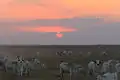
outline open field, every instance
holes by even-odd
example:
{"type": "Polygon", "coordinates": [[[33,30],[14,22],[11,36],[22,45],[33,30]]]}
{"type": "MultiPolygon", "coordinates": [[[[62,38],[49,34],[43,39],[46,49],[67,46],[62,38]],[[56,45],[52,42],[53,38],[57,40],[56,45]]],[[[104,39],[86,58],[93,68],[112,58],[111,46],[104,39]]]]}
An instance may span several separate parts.
{"type": "MultiPolygon", "coordinates": [[[[40,70],[34,71],[32,72],[30,77],[18,77],[11,73],[0,72],[0,80],[57,80],[56,74],[57,76],[59,73],[59,69],[57,68],[57,64],[58,66],[60,60],[63,60],[69,62],[73,62],[81,64],[87,69],[87,65],[88,61],[95,59],[105,59],[110,58],[119,59],[120,61],[120,45],[114,46],[113,45],[105,46],[102,48],[98,48],[98,46],[90,45],[92,46],[75,46],[71,45],[73,46],[0,46],[0,54],[3,55],[7,55],[11,58],[9,59],[15,59],[13,58],[17,55],[23,55],[24,57],[28,57],[35,56],[38,51],[40,52],[40,61],[46,64],[48,68],[44,70],[40,70]],[[60,51],[65,50],[65,49],[73,51],[73,52],[72,56],[66,56],[60,57],[55,55],[57,54],[54,54],[58,51],[60,51]],[[109,54],[109,58],[108,56],[107,58],[102,56],[101,53],[101,52],[105,51],[109,54]],[[87,52],[92,52],[91,56],[87,56],[87,52]],[[81,57],[79,54],[80,51],[84,53],[83,54],[81,57]]],[[[88,76],[84,77],[81,76],[82,79],[80,80],[94,80],[89,77],[88,76]]],[[[68,74],[65,74],[65,80],[69,80],[69,78],[68,74]]]]}

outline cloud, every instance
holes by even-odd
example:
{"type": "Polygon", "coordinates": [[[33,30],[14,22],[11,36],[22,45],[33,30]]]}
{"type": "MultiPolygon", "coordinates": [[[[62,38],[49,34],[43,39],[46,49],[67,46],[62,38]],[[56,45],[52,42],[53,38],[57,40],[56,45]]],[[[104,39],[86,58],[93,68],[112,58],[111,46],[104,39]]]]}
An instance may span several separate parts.
{"type": "Polygon", "coordinates": [[[17,5],[21,6],[26,5],[33,5],[37,6],[46,7],[47,5],[42,1],[44,0],[14,0],[10,2],[9,1],[9,5],[13,6],[14,4],[14,6],[17,5]]]}
{"type": "MultiPolygon", "coordinates": [[[[10,3],[11,7],[13,4],[13,6],[17,5],[22,6],[26,5],[27,6],[34,5],[34,6],[47,7],[48,8],[53,7],[57,6],[56,7],[60,6],[58,4],[60,3],[57,3],[61,1],[57,0],[54,1],[50,0],[12,0],[10,3]]],[[[61,5],[61,7],[62,7],[62,6],[61,5]]]]}
{"type": "Polygon", "coordinates": [[[10,25],[8,26],[64,26],[68,27],[66,26],[71,27],[77,27],[81,26],[82,28],[82,26],[87,27],[88,26],[92,26],[96,24],[97,25],[101,23],[104,23],[104,18],[89,17],[77,17],[73,18],[69,18],[57,19],[41,19],[27,20],[18,21],[20,20],[16,21],[18,20],[8,20],[4,21],[6,20],[2,21],[1,19],[0,24],[1,25],[6,26],[10,25]]]}
{"type": "Polygon", "coordinates": [[[0,26],[1,24],[0,29],[0,34],[1,32],[0,36],[11,35],[13,35],[22,31],[19,30],[20,27],[20,29],[23,28],[21,29],[25,28],[23,29],[29,28],[29,31],[31,28],[35,28],[33,30],[39,29],[40,31],[44,29],[44,27],[48,29],[50,29],[54,28],[53,31],[55,28],[56,32],[58,32],[62,30],[62,32],[65,30],[70,31],[68,30],[73,29],[74,32],[74,29],[77,29],[77,31],[82,30],[82,31],[94,26],[98,26],[100,24],[104,23],[104,19],[102,18],[87,17],[85,18],[74,17],[76,18],[72,18],[58,19],[44,19],[28,20],[20,20],[22,21],[11,19],[12,20],[8,19],[9,20],[5,19],[7,20],[3,19],[5,20],[0,20],[0,26]]]}
{"type": "Polygon", "coordinates": [[[120,21],[119,23],[120,17],[120,5],[119,7],[120,1],[118,0],[100,0],[102,1],[94,0],[89,0],[91,1],[85,0],[38,0],[29,0],[31,1],[25,0],[20,2],[20,0],[1,0],[0,3],[0,39],[1,37],[0,43],[13,44],[18,44],[16,43],[23,44],[36,44],[40,43],[47,44],[74,44],[103,43],[119,43],[120,39],[119,37],[120,31],[120,21]],[[43,35],[43,33],[27,32],[19,32],[15,29],[18,27],[24,28],[27,27],[34,28],[39,27],[43,27],[43,26],[47,27],[52,26],[61,26],[65,28],[74,28],[78,30],[77,32],[69,33],[65,33],[63,38],[60,41],[56,38],[54,33],[45,33],[48,35],[43,35]],[[96,18],[95,16],[99,17],[100,15],[100,18],[96,18]],[[118,22],[114,21],[118,19],[118,22]],[[89,16],[94,16],[92,17],[87,17],[89,16]]]}
{"type": "Polygon", "coordinates": [[[54,44],[59,44],[64,45],[64,44],[68,45],[73,44],[118,44],[120,40],[119,36],[120,32],[120,22],[106,22],[105,23],[104,18],[89,17],[85,17],[79,18],[80,17],[75,17],[75,18],[57,19],[45,19],[27,20],[20,21],[14,20],[3,20],[5,21],[0,20],[0,26],[1,24],[0,31],[0,35],[1,41],[0,39],[0,44],[11,44],[9,45],[16,44],[28,44],[26,45],[35,44],[47,45],[54,44]],[[35,28],[33,29],[42,27],[42,29],[46,27],[49,28],[49,26],[53,26],[54,27],[59,26],[63,26],[62,30],[63,29],[68,28],[66,29],[74,28],[78,30],[74,32],[67,32],[62,34],[64,34],[63,38],[60,39],[56,38],[56,33],[50,33],[32,32],[25,32],[27,31],[22,32],[15,29],[18,28],[28,28],[26,27],[35,28]]]}
{"type": "Polygon", "coordinates": [[[120,1],[118,0],[109,0],[103,1],[89,0],[91,1],[86,0],[82,1],[74,0],[3,0],[0,3],[1,3],[0,7],[0,18],[6,18],[23,19],[53,19],[70,18],[75,17],[92,16],[103,16],[119,18],[120,20],[120,7],[119,5],[120,1]],[[3,4],[5,5],[2,5],[3,4]]]}

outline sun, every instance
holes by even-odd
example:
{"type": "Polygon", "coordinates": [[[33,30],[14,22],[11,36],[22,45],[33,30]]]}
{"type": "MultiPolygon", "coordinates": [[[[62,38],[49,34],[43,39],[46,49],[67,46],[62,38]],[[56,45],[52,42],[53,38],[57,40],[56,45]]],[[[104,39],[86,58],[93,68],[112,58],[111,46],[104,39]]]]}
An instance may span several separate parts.
{"type": "Polygon", "coordinates": [[[58,38],[62,38],[63,37],[63,33],[62,35],[59,31],[56,35],[58,38]]]}

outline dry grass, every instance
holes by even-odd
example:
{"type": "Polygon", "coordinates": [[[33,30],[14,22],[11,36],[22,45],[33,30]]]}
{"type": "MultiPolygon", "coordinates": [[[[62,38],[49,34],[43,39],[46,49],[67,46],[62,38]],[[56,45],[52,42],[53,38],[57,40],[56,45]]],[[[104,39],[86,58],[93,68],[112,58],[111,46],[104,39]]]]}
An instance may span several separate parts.
{"type": "MultiPolygon", "coordinates": [[[[91,47],[87,48],[89,47],[77,48],[71,48],[73,51],[74,55],[70,57],[61,57],[63,58],[56,56],[55,57],[55,52],[58,51],[65,49],[66,48],[14,48],[16,47],[12,48],[9,47],[0,49],[3,53],[4,51],[3,56],[4,54],[9,55],[13,57],[17,55],[22,55],[26,57],[29,57],[34,56],[37,51],[40,51],[41,55],[40,53],[40,58],[41,62],[45,63],[46,64],[47,64],[48,69],[44,70],[40,70],[34,71],[32,72],[30,77],[23,77],[23,78],[15,76],[14,74],[10,73],[6,73],[1,71],[0,74],[0,80],[57,80],[57,77],[56,77],[59,73],[59,69],[57,69],[57,64],[59,64],[59,61],[62,60],[70,62],[75,62],[81,64],[87,69],[87,64],[89,60],[94,59],[107,59],[104,57],[100,57],[102,56],[98,53],[102,53],[100,52],[104,51],[104,49],[100,49],[93,47],[91,47]],[[90,51],[94,54],[88,57],[86,56],[86,52],[89,52],[90,51]],[[85,54],[82,57],[77,54],[80,50],[81,51],[85,54]]],[[[119,50],[119,46],[117,47],[109,47],[109,50],[106,52],[109,52],[109,55],[111,58],[120,59],[119,50]]],[[[81,80],[94,80],[92,79],[88,76],[84,77],[81,77],[81,80]]],[[[68,74],[65,74],[65,80],[69,80],[69,78],[68,74]]]]}

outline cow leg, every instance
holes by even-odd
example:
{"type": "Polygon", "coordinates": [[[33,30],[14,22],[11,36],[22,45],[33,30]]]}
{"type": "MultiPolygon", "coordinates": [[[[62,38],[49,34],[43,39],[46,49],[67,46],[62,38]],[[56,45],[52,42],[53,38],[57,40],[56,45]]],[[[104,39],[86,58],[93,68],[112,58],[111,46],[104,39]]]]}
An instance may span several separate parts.
{"type": "Polygon", "coordinates": [[[28,70],[30,69],[26,68],[25,71],[26,76],[29,76],[30,71],[28,70]]]}
{"type": "Polygon", "coordinates": [[[70,80],[72,80],[72,72],[70,72],[70,80]]]}
{"type": "Polygon", "coordinates": [[[13,69],[13,73],[17,73],[17,68],[15,67],[18,67],[14,65],[12,69],[13,69]]]}
{"type": "Polygon", "coordinates": [[[23,76],[23,70],[21,68],[20,72],[20,76],[23,76]]]}
{"type": "Polygon", "coordinates": [[[21,70],[20,75],[21,77],[23,74],[21,70]]]}
{"type": "Polygon", "coordinates": [[[94,74],[93,73],[91,69],[88,71],[89,76],[90,75],[94,74]]]}
{"type": "Polygon", "coordinates": [[[28,69],[27,74],[27,76],[30,76],[30,69],[28,69]]]}
{"type": "Polygon", "coordinates": [[[61,68],[60,70],[60,80],[64,80],[63,74],[64,72],[61,68]]]}
{"type": "Polygon", "coordinates": [[[61,80],[64,80],[63,73],[61,73],[61,80]]]}
{"type": "Polygon", "coordinates": [[[7,72],[7,68],[4,64],[3,68],[5,72],[7,72]]]}

